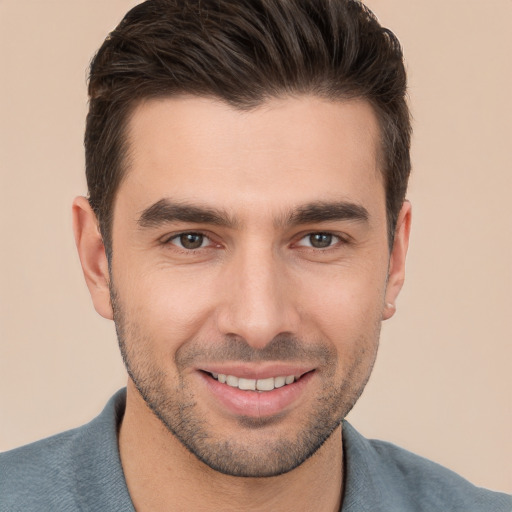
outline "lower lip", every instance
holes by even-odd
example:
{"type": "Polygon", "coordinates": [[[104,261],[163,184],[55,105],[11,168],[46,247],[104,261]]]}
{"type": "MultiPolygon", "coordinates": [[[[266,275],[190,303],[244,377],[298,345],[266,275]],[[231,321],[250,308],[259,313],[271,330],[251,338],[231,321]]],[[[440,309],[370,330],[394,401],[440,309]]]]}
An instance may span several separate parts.
{"type": "Polygon", "coordinates": [[[309,372],[293,383],[270,391],[249,391],[243,390],[221,383],[209,375],[203,372],[198,372],[206,385],[208,390],[227,411],[235,415],[255,418],[268,417],[284,412],[288,408],[292,406],[304,393],[308,384],[313,376],[313,372],[309,372]]]}

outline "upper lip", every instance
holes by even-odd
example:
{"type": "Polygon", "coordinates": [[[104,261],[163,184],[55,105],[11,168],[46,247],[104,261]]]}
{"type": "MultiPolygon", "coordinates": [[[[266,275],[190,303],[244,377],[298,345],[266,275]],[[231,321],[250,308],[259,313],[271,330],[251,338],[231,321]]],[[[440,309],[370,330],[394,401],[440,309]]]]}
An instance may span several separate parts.
{"type": "Polygon", "coordinates": [[[307,365],[287,364],[279,363],[257,364],[259,365],[240,363],[241,364],[229,363],[230,364],[222,363],[216,364],[212,363],[196,368],[207,373],[212,373],[236,376],[240,378],[253,379],[257,380],[273,377],[294,375],[295,377],[299,377],[313,370],[314,367],[307,365]]]}

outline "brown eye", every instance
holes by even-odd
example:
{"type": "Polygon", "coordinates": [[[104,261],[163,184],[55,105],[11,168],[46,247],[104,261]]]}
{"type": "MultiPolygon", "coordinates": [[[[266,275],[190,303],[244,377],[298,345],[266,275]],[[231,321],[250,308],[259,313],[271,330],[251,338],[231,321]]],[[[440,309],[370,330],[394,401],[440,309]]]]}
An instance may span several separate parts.
{"type": "Polygon", "coordinates": [[[208,239],[203,235],[199,233],[184,233],[179,235],[172,239],[172,243],[180,247],[188,250],[192,250],[200,248],[204,246],[208,239]]]}

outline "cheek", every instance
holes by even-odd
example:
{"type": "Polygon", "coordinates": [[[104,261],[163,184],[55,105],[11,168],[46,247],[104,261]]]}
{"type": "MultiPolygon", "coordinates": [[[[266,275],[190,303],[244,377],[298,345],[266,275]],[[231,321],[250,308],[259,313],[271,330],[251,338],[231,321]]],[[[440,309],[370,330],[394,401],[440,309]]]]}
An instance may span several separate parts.
{"type": "MultiPolygon", "coordinates": [[[[229,288],[233,272],[228,272],[220,265],[187,267],[187,265],[177,266],[159,262],[150,264],[143,258],[139,261],[127,261],[135,258],[119,258],[114,268],[114,282],[125,312],[127,322],[138,327],[159,351],[176,350],[181,345],[195,338],[218,339],[218,327],[216,323],[219,311],[230,301],[229,288]],[[123,269],[137,269],[129,272],[123,269]]],[[[376,327],[381,318],[385,287],[386,263],[375,258],[358,258],[364,264],[349,260],[345,264],[283,266],[280,286],[284,287],[279,295],[299,312],[300,324],[295,326],[297,334],[305,339],[321,338],[331,341],[338,350],[348,351],[348,347],[355,344],[357,339],[373,340],[376,327]]]]}
{"type": "Polygon", "coordinates": [[[312,331],[320,331],[324,338],[329,340],[340,350],[346,349],[355,344],[376,344],[383,306],[385,289],[385,271],[381,269],[377,272],[373,272],[368,269],[352,267],[329,269],[321,274],[311,275],[301,280],[300,291],[300,310],[304,325],[309,327],[312,331]]]}
{"type": "Polygon", "coordinates": [[[323,343],[327,343],[335,354],[331,364],[324,372],[324,394],[337,393],[339,403],[343,405],[345,415],[359,397],[372,371],[378,348],[382,309],[383,286],[375,286],[376,276],[363,279],[354,272],[344,275],[340,272],[324,281],[323,291],[319,291],[318,280],[304,291],[304,296],[308,296],[308,304],[304,306],[303,325],[306,329],[304,338],[315,339],[320,338],[323,343]]]}
{"type": "Polygon", "coordinates": [[[116,287],[121,298],[128,322],[139,326],[153,343],[165,350],[170,346],[175,348],[198,334],[198,330],[205,327],[211,319],[211,312],[213,308],[212,291],[213,286],[212,279],[208,280],[205,275],[195,275],[185,271],[180,272],[179,268],[171,271],[155,268],[148,271],[143,271],[134,276],[127,275],[122,277],[123,285],[116,283],[116,287]]]}

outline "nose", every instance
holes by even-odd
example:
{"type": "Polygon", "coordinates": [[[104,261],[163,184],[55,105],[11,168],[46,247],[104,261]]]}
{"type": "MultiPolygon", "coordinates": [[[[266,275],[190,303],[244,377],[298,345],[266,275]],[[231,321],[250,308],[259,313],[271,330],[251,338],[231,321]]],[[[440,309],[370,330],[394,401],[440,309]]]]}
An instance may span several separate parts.
{"type": "Polygon", "coordinates": [[[286,270],[286,264],[271,250],[252,250],[248,249],[233,257],[224,274],[222,295],[223,299],[217,313],[218,328],[225,335],[234,335],[242,338],[250,345],[255,348],[262,348],[280,334],[297,334],[299,322],[299,315],[292,283],[286,270]]]}

